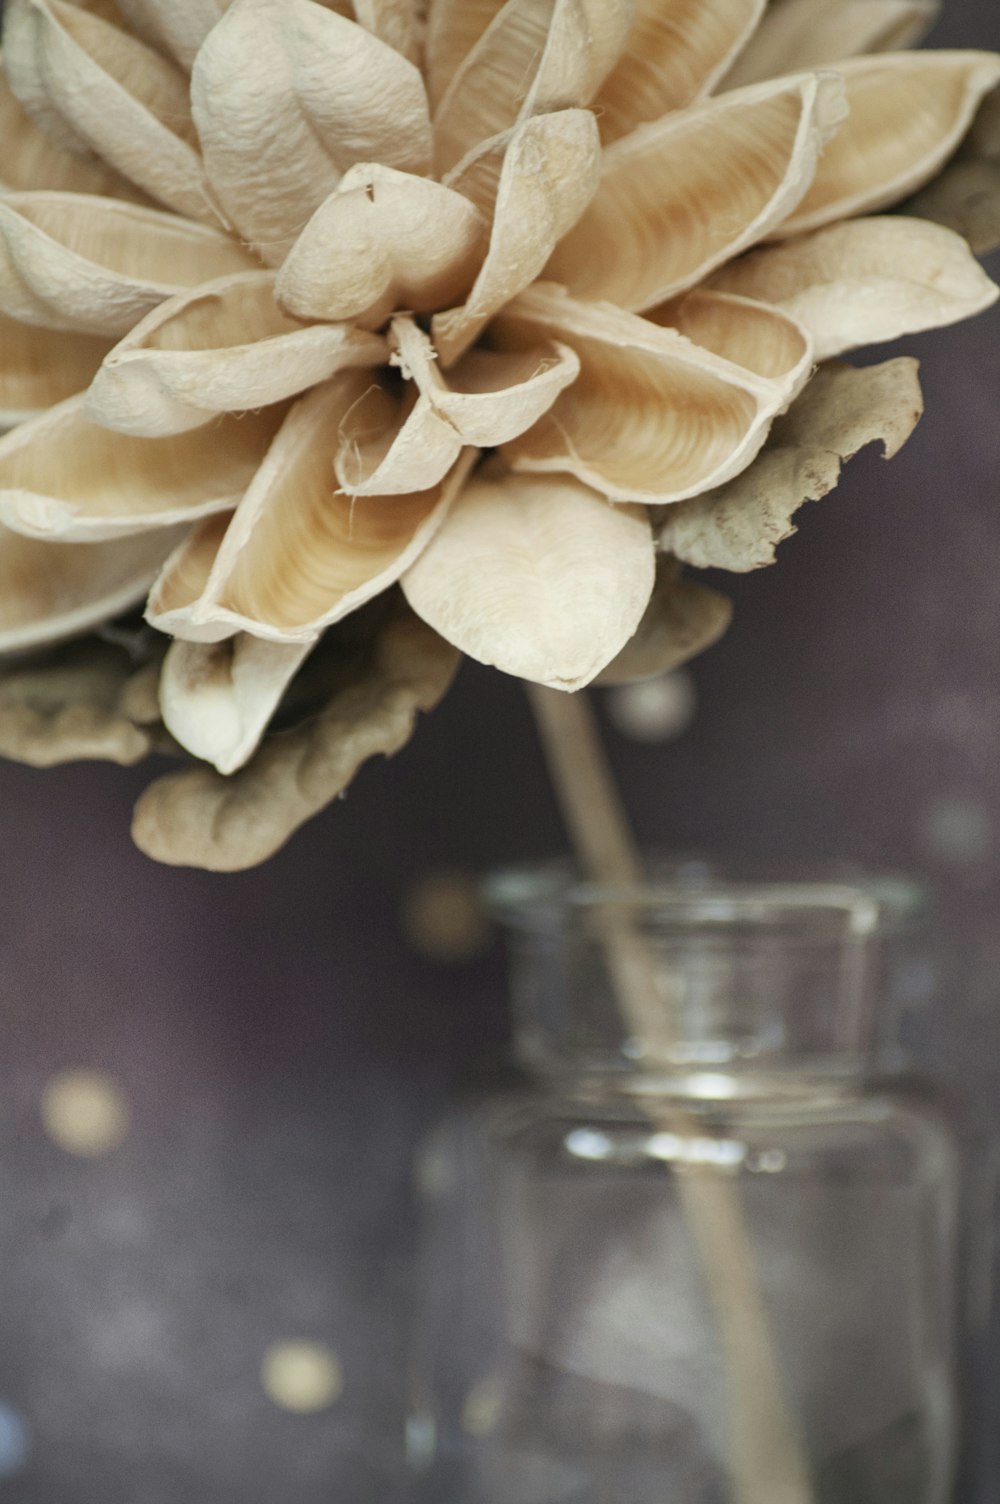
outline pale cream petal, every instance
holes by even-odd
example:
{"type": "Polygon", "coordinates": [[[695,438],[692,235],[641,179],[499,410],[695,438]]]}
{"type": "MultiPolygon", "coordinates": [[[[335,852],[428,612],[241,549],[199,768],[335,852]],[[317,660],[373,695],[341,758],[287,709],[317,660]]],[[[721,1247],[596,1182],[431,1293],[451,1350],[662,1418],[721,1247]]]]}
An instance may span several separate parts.
{"type": "Polygon", "coordinates": [[[504,5],[505,0],[429,0],[425,42],[428,91],[432,107],[436,111],[460,65],[476,45],[504,5]]]}
{"type": "Polygon", "coordinates": [[[404,592],[417,614],[462,652],[507,673],[568,691],[589,683],[635,633],[653,589],[655,564],[648,517],[641,506],[614,507],[570,477],[525,477],[499,471],[470,481],[432,541],[402,579],[404,592]]]}
{"type": "Polygon", "coordinates": [[[39,189],[131,197],[139,197],[138,191],[98,159],[63,150],[32,120],[11,90],[4,74],[0,70],[0,192],[39,189]]]}
{"type": "Polygon", "coordinates": [[[171,53],[188,72],[200,47],[210,31],[225,12],[232,0],[117,0],[118,6],[134,32],[161,50],[171,53]]]}
{"type": "Polygon", "coordinates": [[[595,682],[601,686],[628,684],[670,673],[715,644],[727,630],[733,615],[733,605],[726,597],[698,581],[683,577],[676,561],[670,557],[661,557],[653,593],[636,633],[612,662],[601,673],[595,682]]]}
{"type": "Polygon", "coordinates": [[[387,360],[388,348],[384,338],[341,324],[306,325],[282,312],[273,298],[273,273],[251,272],[220,279],[166,301],[145,318],[108,354],[87,395],[87,412],[92,421],[120,432],[149,438],[187,431],[210,421],[220,413],[262,408],[299,394],[344,369],[373,367],[387,360]]]}
{"type": "Polygon", "coordinates": [[[834,64],[857,55],[904,49],[915,45],[931,27],[941,11],[940,0],[838,0],[835,5],[826,0],[771,0],[757,30],[724,80],[723,88],[732,89],[793,72],[834,64]]]}
{"type": "Polygon", "coordinates": [[[550,259],[545,274],[583,298],[605,298],[629,309],[646,309],[691,286],[783,222],[811,186],[821,149],[844,118],[843,88],[838,79],[829,75],[807,75],[723,96],[639,129],[605,150],[600,187],[593,202],[550,259]]]}
{"type": "Polygon", "coordinates": [[[147,614],[154,622],[168,618],[171,613],[182,612],[193,604],[204,592],[216,562],[221,545],[234,514],[231,508],[206,517],[189,529],[185,536],[166,560],[149,594],[147,614]]]}
{"type": "Polygon", "coordinates": [[[194,113],[213,187],[232,222],[271,265],[280,263],[315,210],[325,201],[349,166],[370,160],[411,173],[425,173],[431,158],[429,110],[421,75],[411,63],[362,27],[312,0],[237,0],[205,41],[191,75],[194,113]]]}
{"type": "Polygon", "coordinates": [[[411,386],[398,397],[388,392],[385,383],[373,377],[342,419],[339,426],[339,442],[334,465],[337,482],[343,491],[353,497],[389,497],[427,491],[439,485],[459,458],[464,444],[456,429],[436,411],[430,400],[411,386]]]}
{"type": "Polygon", "coordinates": [[[380,39],[414,64],[419,64],[421,28],[420,11],[417,0],[354,0],[354,11],[358,22],[380,39]]]}
{"type": "Polygon", "coordinates": [[[250,760],[292,680],[313,646],[267,642],[243,633],[222,642],[209,644],[175,640],[167,651],[160,677],[160,706],[165,727],[182,747],[228,776],[250,760]]]}
{"type": "Polygon", "coordinates": [[[659,0],[638,0],[636,18],[626,51],[596,97],[593,105],[599,117],[602,139],[607,143],[622,137],[644,123],[658,120],[669,111],[684,108],[710,91],[755,30],[766,7],[766,0],[659,0]]]}
{"type": "Polygon", "coordinates": [[[594,117],[585,110],[566,110],[532,118],[515,130],[505,148],[496,197],[489,251],[465,304],[435,316],[432,325],[434,343],[445,366],[451,366],[473,344],[494,314],[538,277],[559,239],[580,219],[598,186],[600,167],[600,145],[594,117]]]}
{"type": "Polygon", "coordinates": [[[984,272],[961,237],[940,226],[913,218],[884,216],[865,218],[831,226],[780,245],[764,247],[719,272],[712,285],[784,308],[812,333],[817,360],[827,359],[844,351],[953,323],[983,311],[997,300],[1000,290],[984,272]]]}
{"type": "Polygon", "coordinates": [[[439,176],[451,169],[486,140],[500,134],[533,115],[589,103],[624,50],[634,16],[635,0],[508,0],[455,73],[434,119],[435,162],[439,176]]]}
{"type": "Polygon", "coordinates": [[[769,306],[767,297],[758,302],[748,288],[746,296],[739,295],[743,289],[736,288],[734,293],[697,289],[648,312],[644,317],[662,327],[675,329],[696,344],[757,375],[778,382],[789,381],[793,391],[799,391],[810,373],[817,354],[810,334],[793,312],[769,306]]]}
{"type": "Polygon", "coordinates": [[[579,304],[558,290],[541,286],[520,297],[494,324],[491,337],[504,348],[525,348],[545,334],[571,345],[581,360],[581,374],[530,432],[505,447],[504,453],[516,469],[539,472],[566,471],[615,500],[665,504],[693,495],[738,473],[750,463],[762,445],[774,416],[785,408],[808,378],[812,360],[807,357],[775,379],[762,377],[696,345],[682,335],[607,305],[579,304]]]}
{"type": "Polygon", "coordinates": [[[44,326],[114,336],[124,334],[151,310],[179,291],[252,266],[253,262],[237,243],[209,228],[157,211],[94,196],[65,193],[23,193],[0,196],[0,313],[44,326]]]}
{"type": "Polygon", "coordinates": [[[28,536],[72,542],[95,542],[187,522],[233,505],[249,485],[281,420],[282,408],[220,419],[215,426],[169,439],[138,439],[113,433],[86,421],[82,397],[74,397],[0,438],[0,522],[28,536]]]}
{"type": "Polygon", "coordinates": [[[285,307],[304,318],[353,321],[376,329],[397,307],[427,313],[465,295],[474,283],[488,239],[488,223],[467,197],[429,179],[374,164],[358,164],[346,174],[336,190],[316,211],[290,251],[278,275],[277,296],[285,307]]]}
{"type": "Polygon", "coordinates": [[[973,126],[956,155],[939,175],[903,206],[906,213],[939,223],[959,233],[977,255],[990,254],[1000,246],[1000,92],[995,91],[983,101],[973,126]]]}
{"type": "Polygon", "coordinates": [[[368,378],[348,372],[313,392],[294,407],[221,541],[206,578],[202,573],[218,540],[206,533],[184,559],[177,559],[151,594],[148,616],[153,625],[189,640],[216,641],[243,630],[275,642],[311,642],[326,628],[391,586],[420,552],[444,516],[475,455],[471,451],[442,485],[424,493],[358,500],[336,493],[333,466],[343,420],[364,392],[368,378]]]}
{"type": "Polygon", "coordinates": [[[4,22],[5,66],[12,89],[39,124],[65,146],[83,145],[156,199],[180,213],[215,225],[219,221],[207,183],[191,118],[186,78],[171,63],[130,35],[97,16],[61,0],[10,0],[4,22]]]}
{"type": "Polygon", "coordinates": [[[0,430],[13,426],[86,389],[111,346],[110,341],[96,336],[47,330],[0,316],[0,430]]]}
{"type": "Polygon", "coordinates": [[[136,606],[144,598],[165,556],[176,543],[176,534],[169,531],[96,544],[58,544],[27,538],[0,526],[0,654],[26,651],[78,636],[136,606]]]}
{"type": "Polygon", "coordinates": [[[796,209],[780,226],[780,235],[798,234],[850,215],[870,212],[891,205],[927,182],[955,151],[972,122],[981,101],[1000,81],[1000,55],[980,52],[916,52],[851,59],[837,69],[845,81],[850,112],[846,123],[824,152],[811,187],[796,209]]]}
{"type": "Polygon", "coordinates": [[[560,393],[576,379],[580,369],[579,357],[568,346],[546,341],[526,350],[505,352],[482,348],[473,351],[443,376],[432,343],[411,317],[398,316],[392,323],[391,335],[403,377],[412,380],[436,413],[456,431],[464,445],[490,449],[517,437],[530,428],[552,407],[560,393]]]}

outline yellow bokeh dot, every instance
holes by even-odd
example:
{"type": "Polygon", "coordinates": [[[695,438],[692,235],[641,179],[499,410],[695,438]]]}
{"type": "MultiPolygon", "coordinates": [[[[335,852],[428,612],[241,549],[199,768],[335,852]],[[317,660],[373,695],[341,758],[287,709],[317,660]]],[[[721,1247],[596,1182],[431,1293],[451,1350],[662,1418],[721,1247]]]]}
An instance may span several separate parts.
{"type": "Polygon", "coordinates": [[[66,1152],[82,1157],[96,1158],[109,1153],[124,1141],[130,1127],[130,1114],[127,1101],[121,1089],[111,1077],[99,1072],[80,1070],[62,1073],[51,1079],[44,1090],[41,1102],[41,1115],[44,1128],[50,1139],[66,1152]]]}
{"type": "Polygon", "coordinates": [[[468,1434],[474,1436],[487,1436],[497,1429],[502,1415],[503,1393],[498,1377],[490,1376],[481,1381],[467,1394],[462,1411],[462,1429],[468,1434]]]}
{"type": "Polygon", "coordinates": [[[473,960],[484,953],[491,941],[491,931],[476,879],[468,873],[446,869],[428,872],[414,884],[404,899],[401,917],[403,930],[411,946],[428,959],[445,964],[459,964],[473,960]]]}
{"type": "Polygon", "coordinates": [[[285,1341],[274,1344],[266,1353],[261,1367],[261,1382],[270,1399],[281,1408],[297,1414],[312,1414],[328,1408],[339,1398],[343,1389],[343,1376],[341,1366],[335,1354],[323,1345],[304,1341],[285,1341]]]}

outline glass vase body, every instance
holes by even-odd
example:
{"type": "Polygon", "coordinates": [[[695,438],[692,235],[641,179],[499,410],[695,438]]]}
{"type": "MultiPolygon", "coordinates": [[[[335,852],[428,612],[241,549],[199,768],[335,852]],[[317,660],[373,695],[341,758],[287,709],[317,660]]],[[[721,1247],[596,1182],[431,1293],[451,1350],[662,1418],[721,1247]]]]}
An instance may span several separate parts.
{"type": "Polygon", "coordinates": [[[424,1217],[409,1429],[414,1498],[421,1504],[731,1504],[769,1493],[758,1463],[751,1493],[742,1456],[755,1407],[746,1304],[757,1311],[808,1481],[803,1504],[947,1504],[952,1486],[956,1442],[955,1329],[958,1160],[952,1134],[934,1093],[898,1070],[880,1074],[873,1054],[878,906],[858,890],[711,886],[694,897],[669,889],[616,894],[516,878],[497,886],[513,935],[513,994],[520,1073],[501,1091],[484,1094],[444,1123],[422,1152],[418,1178],[424,1217]],[[702,1215],[707,1181],[730,1232],[702,1215]]]}

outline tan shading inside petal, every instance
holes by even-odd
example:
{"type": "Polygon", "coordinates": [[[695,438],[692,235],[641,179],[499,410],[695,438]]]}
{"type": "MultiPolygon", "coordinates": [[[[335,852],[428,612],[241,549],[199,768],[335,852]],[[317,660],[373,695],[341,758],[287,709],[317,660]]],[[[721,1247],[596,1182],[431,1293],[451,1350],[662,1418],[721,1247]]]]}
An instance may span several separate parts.
{"type": "Polygon", "coordinates": [[[625,52],[594,100],[603,139],[607,144],[629,133],[643,123],[657,120],[670,111],[682,109],[709,92],[753,32],[765,8],[766,0],[665,0],[638,0],[636,20],[625,52]]]}
{"type": "Polygon", "coordinates": [[[19,652],[71,638],[123,613],[142,600],[175,538],[170,532],[90,545],[49,543],[27,538],[0,526],[0,653],[19,652]]]}
{"type": "Polygon", "coordinates": [[[464,443],[457,430],[413,385],[396,392],[389,390],[392,379],[387,375],[384,379],[372,378],[363,394],[353,403],[341,422],[334,470],[340,487],[354,497],[386,497],[427,491],[441,482],[458,459],[464,443]]]}
{"type": "Polygon", "coordinates": [[[189,71],[199,49],[209,32],[233,0],[119,0],[120,8],[135,33],[161,50],[171,54],[189,71]]]}
{"type": "Polygon", "coordinates": [[[646,313],[646,318],[662,327],[673,328],[700,346],[741,367],[767,379],[779,381],[811,364],[814,354],[809,336],[795,318],[748,296],[741,296],[698,289],[646,313]]]}
{"type": "Polygon", "coordinates": [[[506,0],[429,0],[425,42],[428,91],[432,109],[436,111],[459,67],[495,19],[506,0]]]}
{"type": "Polygon", "coordinates": [[[74,397],[0,439],[0,520],[25,535],[91,542],[182,522],[232,506],[249,485],[280,422],[282,408],[220,419],[213,427],[166,439],[138,439],[111,432],[86,421],[82,397],[74,397]]]}
{"type": "Polygon", "coordinates": [[[0,315],[0,427],[7,427],[20,422],[87,388],[111,344],[108,340],[89,335],[52,331],[23,324],[0,315]]]}
{"type": "Polygon", "coordinates": [[[646,309],[687,288],[785,220],[811,184],[822,143],[843,119],[842,87],[835,77],[807,75],[710,101],[640,129],[605,150],[600,187],[592,203],[550,258],[544,275],[567,286],[578,297],[603,298],[629,309],[646,309]]]}
{"type": "Polygon", "coordinates": [[[0,311],[45,326],[121,336],[154,307],[179,290],[254,265],[240,246],[217,232],[161,212],[95,196],[64,193],[23,193],[0,196],[0,311]]]}
{"type": "Polygon", "coordinates": [[[10,89],[4,73],[0,73],[0,191],[39,190],[66,191],[123,197],[138,197],[138,191],[98,159],[85,157],[63,150],[34,123],[10,89]]]}
{"type": "Polygon", "coordinates": [[[185,431],[210,421],[216,414],[269,406],[330,378],[338,369],[376,366],[388,357],[386,342],[378,336],[343,325],[306,325],[282,312],[274,300],[274,278],[270,272],[251,272],[213,282],[164,302],[126,336],[107,359],[88,393],[87,406],[91,419],[117,431],[152,437],[185,431]]]}
{"type": "Polygon", "coordinates": [[[738,88],[784,74],[839,63],[848,58],[869,53],[900,50],[915,45],[935,21],[941,8],[937,0],[840,0],[833,6],[826,0],[771,0],[758,28],[724,80],[724,89],[738,88]]]}
{"type": "Polygon", "coordinates": [[[603,499],[570,477],[525,477],[500,470],[473,478],[428,547],[403,578],[403,591],[416,612],[462,652],[513,675],[567,690],[583,687],[615,656],[636,630],[653,588],[655,564],[647,515],[642,507],[609,507],[603,499]]]}
{"type": "Polygon", "coordinates": [[[205,518],[194,526],[164,564],[149,597],[149,616],[154,621],[190,607],[205,591],[220,548],[233,515],[233,511],[224,511],[205,518]]]}
{"type": "Polygon", "coordinates": [[[466,294],[474,283],[488,239],[488,224],[467,197],[431,180],[373,164],[358,164],[346,174],[336,190],[316,211],[290,251],[278,275],[277,296],[284,306],[303,317],[353,321],[376,329],[397,309],[402,307],[417,313],[431,312],[466,294]]]}
{"type": "Polygon", "coordinates": [[[957,148],[985,94],[1000,82],[1000,57],[986,52],[900,53],[850,60],[839,67],[847,86],[850,112],[846,123],[824,152],[810,190],[780,228],[780,235],[798,234],[840,218],[889,206],[926,182],[957,148]]]}
{"type": "Polygon", "coordinates": [[[716,275],[716,285],[782,307],[812,332],[817,359],[828,359],[842,351],[945,325],[982,311],[996,301],[1000,291],[980,267],[961,238],[942,227],[917,219],[882,215],[836,224],[784,243],[761,248],[716,275]]]}

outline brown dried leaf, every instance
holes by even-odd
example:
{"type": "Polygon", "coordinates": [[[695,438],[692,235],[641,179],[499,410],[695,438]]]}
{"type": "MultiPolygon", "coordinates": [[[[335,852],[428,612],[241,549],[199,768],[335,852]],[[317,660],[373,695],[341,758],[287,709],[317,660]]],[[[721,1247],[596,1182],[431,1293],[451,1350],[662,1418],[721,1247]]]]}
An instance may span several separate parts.
{"type": "Polygon", "coordinates": [[[700,568],[718,567],[742,574],[774,563],[776,545],[796,531],[790,519],[804,502],[822,498],[837,485],[843,463],[869,443],[882,442],[885,458],[892,458],[911,434],[923,411],[916,360],[902,358],[859,370],[837,362],[824,366],[785,416],[775,422],[769,441],[755,463],[736,479],[715,490],[672,506],[658,535],[659,547],[683,561],[700,568]]]}
{"type": "Polygon", "coordinates": [[[594,682],[602,686],[620,685],[655,677],[675,670],[716,643],[728,629],[733,613],[732,603],[722,594],[695,580],[683,578],[677,561],[668,556],[660,561],[654,591],[636,634],[594,682]]]}
{"type": "Polygon", "coordinates": [[[971,131],[957,154],[938,177],[902,207],[903,213],[924,217],[956,231],[966,239],[976,254],[985,255],[1000,247],[1000,91],[994,91],[981,106],[971,131]]]}
{"type": "Polygon", "coordinates": [[[125,650],[91,636],[42,655],[6,663],[0,671],[0,755],[40,769],[81,760],[109,761],[126,767],[142,761],[154,748],[156,715],[148,721],[148,686],[158,677],[159,662],[152,662],[137,670],[125,650]]]}
{"type": "Polygon", "coordinates": [[[316,716],[293,729],[270,737],[249,765],[228,779],[204,766],[163,777],[148,788],[137,803],[132,836],[145,854],[168,865],[193,866],[215,871],[236,871],[258,865],[279,850],[299,827],[343,792],[364,762],[377,754],[392,755],[411,738],[418,710],[431,710],[445,693],[458,662],[458,654],[424,624],[409,616],[391,622],[377,640],[375,653],[353,682],[337,690],[316,716]]]}

